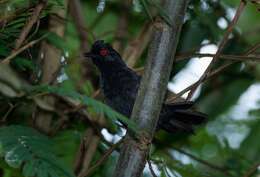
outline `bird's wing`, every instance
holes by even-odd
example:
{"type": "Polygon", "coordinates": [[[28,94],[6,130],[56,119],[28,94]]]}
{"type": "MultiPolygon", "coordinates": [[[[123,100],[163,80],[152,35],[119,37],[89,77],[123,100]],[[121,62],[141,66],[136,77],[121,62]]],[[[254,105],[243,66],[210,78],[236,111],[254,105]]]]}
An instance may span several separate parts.
{"type": "Polygon", "coordinates": [[[187,109],[191,108],[194,104],[194,102],[190,101],[187,101],[183,102],[179,102],[168,104],[164,104],[164,107],[167,107],[167,109],[187,109]]]}
{"type": "Polygon", "coordinates": [[[192,133],[194,129],[194,126],[202,124],[207,121],[207,115],[204,114],[200,112],[189,109],[193,106],[193,102],[181,102],[183,103],[168,104],[164,104],[161,112],[160,117],[158,124],[158,128],[164,129],[168,132],[172,133],[178,131],[183,131],[187,132],[192,133]]]}

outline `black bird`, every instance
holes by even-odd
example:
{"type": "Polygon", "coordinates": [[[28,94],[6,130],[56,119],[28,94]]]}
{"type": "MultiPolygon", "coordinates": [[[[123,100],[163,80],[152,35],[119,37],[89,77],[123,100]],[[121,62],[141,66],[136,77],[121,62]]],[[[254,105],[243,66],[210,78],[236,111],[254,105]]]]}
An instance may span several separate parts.
{"type": "MultiPolygon", "coordinates": [[[[95,42],[92,46],[91,51],[85,54],[85,56],[91,58],[93,62],[97,67],[101,74],[101,89],[103,93],[105,98],[105,102],[114,109],[124,115],[130,118],[140,83],[141,77],[138,75],[125,64],[121,57],[119,53],[111,47],[108,43],[104,43],[104,41],[100,40],[95,42]]],[[[191,132],[192,134],[194,130],[194,126],[199,125],[206,121],[206,116],[205,114],[189,109],[193,106],[193,102],[179,102],[181,103],[167,104],[163,104],[159,119],[157,126],[157,129],[163,129],[170,133],[174,133],[180,131],[191,132]]]]}

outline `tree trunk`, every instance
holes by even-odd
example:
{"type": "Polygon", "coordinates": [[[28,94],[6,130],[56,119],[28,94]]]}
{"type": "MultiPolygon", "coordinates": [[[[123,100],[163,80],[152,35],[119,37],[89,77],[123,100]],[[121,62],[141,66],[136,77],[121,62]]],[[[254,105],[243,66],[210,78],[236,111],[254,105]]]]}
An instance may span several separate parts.
{"type": "Polygon", "coordinates": [[[131,118],[133,120],[137,123],[137,127],[138,131],[134,137],[128,132],[126,139],[120,152],[120,156],[114,173],[114,177],[138,177],[142,175],[142,172],[145,165],[150,146],[156,127],[158,119],[170,74],[180,34],[181,29],[184,19],[185,12],[189,1],[187,0],[165,0],[165,8],[171,22],[171,26],[167,25],[164,21],[157,19],[154,25],[154,32],[152,42],[148,54],[148,60],[145,69],[143,78],[140,87],[131,118]]]}

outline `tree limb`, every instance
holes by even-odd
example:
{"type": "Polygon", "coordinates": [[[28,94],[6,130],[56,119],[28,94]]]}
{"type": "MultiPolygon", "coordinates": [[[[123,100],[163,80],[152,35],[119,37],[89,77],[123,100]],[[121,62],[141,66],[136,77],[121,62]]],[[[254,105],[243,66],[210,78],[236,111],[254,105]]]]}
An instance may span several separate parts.
{"type": "Polygon", "coordinates": [[[245,174],[243,177],[251,177],[257,170],[260,165],[259,161],[258,163],[254,164],[245,174]]]}
{"type": "Polygon", "coordinates": [[[241,0],[238,8],[237,9],[236,13],[234,17],[228,27],[223,37],[223,38],[218,47],[218,49],[211,62],[204,72],[203,74],[198,81],[196,85],[194,85],[193,89],[192,87],[187,98],[187,100],[191,99],[198,86],[204,81],[207,76],[211,71],[213,66],[216,62],[221,54],[226,44],[229,39],[229,37],[238,21],[238,20],[241,15],[244,8],[246,4],[246,1],[242,0],[241,0]]]}
{"type": "Polygon", "coordinates": [[[47,1],[46,0],[44,1],[40,1],[35,7],[31,16],[28,20],[24,27],[23,28],[18,39],[16,41],[14,51],[21,47],[21,46],[29,33],[34,24],[36,23],[40,16],[41,12],[46,5],[47,1]]]}
{"type": "Polygon", "coordinates": [[[124,143],[120,152],[120,156],[114,173],[114,177],[137,177],[141,176],[148,154],[151,142],[153,138],[162,104],[171,70],[174,56],[175,56],[176,49],[187,6],[189,1],[187,0],[165,0],[165,6],[166,12],[173,24],[172,26],[168,26],[164,21],[157,19],[154,25],[154,32],[152,42],[148,52],[148,62],[145,67],[145,72],[141,82],[136,102],[135,103],[131,117],[137,124],[137,129],[136,136],[128,132],[124,143]]]}

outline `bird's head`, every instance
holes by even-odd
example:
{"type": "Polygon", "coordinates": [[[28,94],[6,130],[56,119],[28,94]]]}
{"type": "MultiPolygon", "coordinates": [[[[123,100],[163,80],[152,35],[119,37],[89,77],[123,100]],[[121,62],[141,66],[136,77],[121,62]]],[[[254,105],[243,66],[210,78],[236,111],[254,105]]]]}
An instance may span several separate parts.
{"type": "Polygon", "coordinates": [[[101,70],[107,69],[112,67],[113,68],[123,66],[125,66],[125,64],[121,58],[121,57],[117,51],[112,48],[110,44],[106,43],[102,40],[99,40],[95,42],[94,43],[92,46],[90,51],[86,53],[85,52],[85,57],[91,58],[94,64],[101,70]]]}

